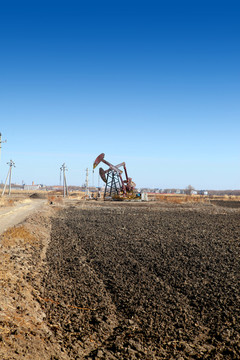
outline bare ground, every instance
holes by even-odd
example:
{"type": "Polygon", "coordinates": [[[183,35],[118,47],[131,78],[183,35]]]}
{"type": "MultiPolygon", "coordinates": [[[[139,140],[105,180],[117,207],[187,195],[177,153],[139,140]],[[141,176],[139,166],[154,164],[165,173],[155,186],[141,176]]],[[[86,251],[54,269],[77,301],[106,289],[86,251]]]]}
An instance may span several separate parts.
{"type": "Polygon", "coordinates": [[[0,356],[2,360],[19,359],[179,359],[240,359],[240,293],[239,289],[240,251],[239,209],[210,204],[180,205],[157,203],[152,204],[85,202],[68,202],[63,206],[47,206],[36,215],[32,215],[24,222],[6,231],[0,238],[1,277],[0,306],[0,356]]]}
{"type": "Polygon", "coordinates": [[[46,204],[46,200],[40,199],[33,200],[30,198],[26,198],[19,201],[15,201],[11,199],[6,200],[1,198],[0,207],[0,234],[6,230],[10,227],[14,226],[23,221],[31,214],[35,211],[38,211],[42,207],[45,202],[46,204]]]}

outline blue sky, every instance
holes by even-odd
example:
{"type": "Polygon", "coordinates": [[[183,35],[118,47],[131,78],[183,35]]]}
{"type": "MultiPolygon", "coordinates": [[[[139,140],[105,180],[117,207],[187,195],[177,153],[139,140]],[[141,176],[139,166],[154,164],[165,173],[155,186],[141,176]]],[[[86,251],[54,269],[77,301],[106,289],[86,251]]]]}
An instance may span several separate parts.
{"type": "MultiPolygon", "coordinates": [[[[4,181],[8,170],[7,163],[12,158],[16,164],[13,174],[13,182],[59,184],[59,169],[64,162],[68,165],[67,179],[69,184],[80,185],[85,181],[85,168],[90,168],[97,155],[104,152],[108,161],[115,163],[126,161],[129,174],[139,187],[146,186],[164,188],[170,187],[185,188],[190,184],[199,189],[240,189],[240,150],[239,141],[240,119],[240,1],[203,0],[113,1],[56,1],[52,0],[18,1],[0,1],[0,131],[7,143],[3,144],[0,165],[0,180],[4,181]]],[[[90,181],[98,184],[98,169],[90,181]]]]}

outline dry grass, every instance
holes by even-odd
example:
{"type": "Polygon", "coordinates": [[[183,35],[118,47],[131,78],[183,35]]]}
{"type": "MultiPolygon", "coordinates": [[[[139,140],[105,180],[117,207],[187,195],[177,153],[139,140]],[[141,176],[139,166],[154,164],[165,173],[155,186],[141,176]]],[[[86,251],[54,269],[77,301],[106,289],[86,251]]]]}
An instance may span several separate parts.
{"type": "Polygon", "coordinates": [[[48,195],[48,202],[51,203],[59,204],[63,202],[63,197],[58,195],[56,195],[50,194],[52,195],[48,195]]]}
{"type": "Polygon", "coordinates": [[[169,194],[155,194],[153,195],[148,195],[149,199],[152,200],[156,200],[163,201],[169,203],[177,204],[188,203],[198,203],[209,202],[208,197],[195,195],[179,195],[173,194],[175,195],[169,194]]]}
{"type": "Polygon", "coordinates": [[[2,236],[1,243],[4,247],[8,247],[15,246],[19,243],[26,244],[36,245],[38,241],[36,237],[32,234],[22,225],[20,226],[11,228],[6,231],[2,236]]]}
{"type": "Polygon", "coordinates": [[[0,197],[0,207],[13,206],[14,206],[15,203],[13,199],[7,198],[2,197],[1,199],[0,197]]]}
{"type": "Polygon", "coordinates": [[[228,201],[240,201],[240,196],[232,195],[225,195],[221,196],[217,195],[213,195],[212,194],[211,199],[215,200],[228,201]]]}
{"type": "Polygon", "coordinates": [[[163,201],[169,203],[179,204],[186,203],[207,203],[211,200],[232,201],[240,201],[240,196],[228,195],[221,196],[215,195],[211,196],[193,195],[189,195],[163,194],[148,194],[149,200],[154,200],[163,201]]]}

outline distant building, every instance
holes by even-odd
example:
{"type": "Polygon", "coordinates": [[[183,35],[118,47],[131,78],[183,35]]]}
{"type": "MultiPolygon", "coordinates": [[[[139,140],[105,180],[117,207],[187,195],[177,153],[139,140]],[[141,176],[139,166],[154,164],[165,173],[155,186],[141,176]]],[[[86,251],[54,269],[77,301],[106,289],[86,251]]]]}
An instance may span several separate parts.
{"type": "Polygon", "coordinates": [[[63,186],[61,185],[55,185],[53,186],[49,186],[48,189],[51,190],[57,191],[62,190],[63,190],[63,186]]]}
{"type": "Polygon", "coordinates": [[[32,184],[34,185],[24,185],[23,188],[24,190],[31,191],[35,191],[40,189],[41,185],[36,185],[32,184]]]}
{"type": "Polygon", "coordinates": [[[11,189],[14,190],[23,190],[23,186],[21,185],[15,184],[11,184],[11,189]]]}
{"type": "Polygon", "coordinates": [[[200,195],[208,195],[208,191],[204,190],[201,190],[197,193],[200,195]]]}

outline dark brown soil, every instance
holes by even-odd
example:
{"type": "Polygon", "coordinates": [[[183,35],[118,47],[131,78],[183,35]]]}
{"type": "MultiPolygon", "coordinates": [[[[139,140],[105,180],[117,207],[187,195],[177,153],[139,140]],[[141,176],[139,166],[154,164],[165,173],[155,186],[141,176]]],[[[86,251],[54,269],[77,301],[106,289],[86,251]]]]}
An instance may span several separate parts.
{"type": "Polygon", "coordinates": [[[46,199],[47,195],[48,194],[40,193],[34,193],[29,196],[31,199],[46,199]]]}
{"type": "Polygon", "coordinates": [[[230,200],[232,201],[222,200],[211,200],[211,203],[218,206],[230,208],[240,208],[240,201],[236,201],[230,200]]]}
{"type": "MultiPolygon", "coordinates": [[[[54,334],[54,339],[71,359],[179,359],[240,359],[240,240],[239,211],[216,213],[207,210],[201,211],[197,209],[177,206],[171,206],[167,209],[160,206],[144,206],[120,203],[100,206],[89,206],[89,208],[71,207],[60,212],[52,221],[51,241],[47,253],[46,267],[42,274],[40,303],[47,316],[47,321],[54,334]]],[[[61,359],[61,355],[53,359],[61,359]]]]}

